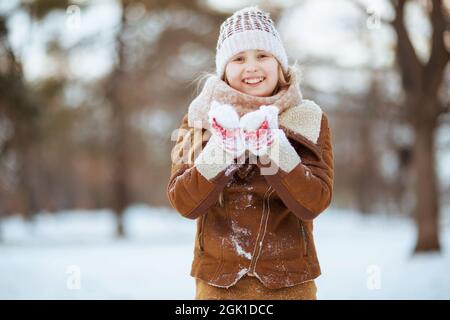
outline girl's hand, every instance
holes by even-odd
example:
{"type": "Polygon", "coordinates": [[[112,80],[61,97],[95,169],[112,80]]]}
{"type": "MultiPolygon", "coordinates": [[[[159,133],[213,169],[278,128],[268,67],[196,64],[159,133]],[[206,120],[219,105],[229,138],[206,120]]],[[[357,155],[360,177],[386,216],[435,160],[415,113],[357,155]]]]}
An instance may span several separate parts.
{"type": "Polygon", "coordinates": [[[261,106],[259,110],[245,114],[240,120],[240,125],[244,138],[245,146],[249,151],[255,155],[260,156],[267,154],[268,150],[273,143],[276,136],[276,132],[278,129],[278,113],[279,109],[275,106],[271,105],[272,106],[261,106]]]}
{"type": "Polygon", "coordinates": [[[245,151],[245,147],[241,133],[240,126],[239,116],[235,110],[231,105],[223,104],[216,101],[213,101],[211,108],[208,114],[209,118],[209,122],[212,134],[211,139],[214,139],[216,144],[220,146],[225,151],[232,155],[235,158],[240,157],[245,151]]]}

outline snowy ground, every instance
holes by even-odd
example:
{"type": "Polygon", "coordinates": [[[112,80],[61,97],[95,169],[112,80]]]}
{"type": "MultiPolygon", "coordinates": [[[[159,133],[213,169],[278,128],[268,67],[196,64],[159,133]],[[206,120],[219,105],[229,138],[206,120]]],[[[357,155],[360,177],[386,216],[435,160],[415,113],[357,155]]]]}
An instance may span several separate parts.
{"type": "MultiPolygon", "coordinates": [[[[189,275],[192,258],[195,222],[182,218],[168,209],[133,206],[126,214],[126,226],[129,237],[125,240],[114,239],[114,220],[108,211],[87,212],[79,211],[64,212],[57,215],[40,214],[33,225],[25,224],[19,217],[5,219],[1,225],[3,242],[0,246],[0,299],[192,299],[194,295],[194,281],[189,275]]],[[[317,218],[314,231],[318,254],[323,274],[317,279],[318,299],[450,299],[450,225],[443,219],[441,238],[443,252],[439,255],[411,256],[415,238],[414,225],[408,220],[381,216],[365,218],[351,212],[328,210],[317,218]]]]}

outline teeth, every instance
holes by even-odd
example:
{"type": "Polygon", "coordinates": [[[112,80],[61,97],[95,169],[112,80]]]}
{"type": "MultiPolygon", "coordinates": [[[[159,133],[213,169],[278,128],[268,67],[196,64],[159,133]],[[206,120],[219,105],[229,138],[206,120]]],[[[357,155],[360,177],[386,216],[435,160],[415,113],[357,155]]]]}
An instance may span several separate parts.
{"type": "Polygon", "coordinates": [[[264,77],[261,77],[257,78],[249,78],[244,80],[245,83],[252,84],[258,83],[264,80],[264,77]]]}

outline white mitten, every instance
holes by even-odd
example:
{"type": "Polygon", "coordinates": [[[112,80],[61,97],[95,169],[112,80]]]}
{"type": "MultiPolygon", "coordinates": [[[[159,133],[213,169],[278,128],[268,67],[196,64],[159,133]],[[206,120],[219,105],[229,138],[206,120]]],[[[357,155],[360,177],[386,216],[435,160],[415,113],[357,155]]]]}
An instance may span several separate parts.
{"type": "Polygon", "coordinates": [[[212,134],[211,139],[215,139],[216,143],[226,151],[236,158],[241,156],[245,151],[245,147],[242,135],[240,129],[240,123],[239,116],[235,110],[231,105],[223,104],[213,100],[210,110],[208,114],[209,118],[209,122],[212,134]]]}
{"type": "Polygon", "coordinates": [[[248,150],[255,155],[260,156],[267,154],[269,147],[272,145],[274,137],[274,130],[278,129],[278,108],[275,106],[261,106],[258,110],[245,114],[240,121],[240,126],[244,136],[245,145],[248,150]]]}
{"type": "Polygon", "coordinates": [[[290,143],[283,130],[279,129],[275,129],[273,132],[273,142],[269,148],[267,154],[260,157],[261,163],[266,164],[274,164],[277,166],[272,166],[265,168],[261,170],[261,174],[266,175],[271,175],[276,173],[279,168],[288,173],[292,171],[300,162],[301,164],[301,159],[294,147],[290,143]]]}
{"type": "Polygon", "coordinates": [[[224,170],[225,170],[231,165],[235,163],[234,159],[245,152],[245,147],[240,133],[239,124],[239,117],[237,113],[231,105],[222,104],[214,100],[208,114],[209,118],[210,130],[212,135],[204,148],[197,158],[194,163],[198,170],[207,180],[211,180],[224,170]]]}
{"type": "Polygon", "coordinates": [[[261,106],[259,110],[247,114],[242,117],[240,123],[243,130],[247,149],[255,155],[259,156],[262,164],[275,164],[275,166],[265,167],[260,172],[265,175],[275,174],[279,168],[288,173],[294,169],[301,161],[300,157],[294,148],[290,143],[283,130],[279,129],[278,124],[278,108],[275,106],[261,106]]]}
{"type": "Polygon", "coordinates": [[[230,153],[225,151],[222,147],[217,144],[215,139],[210,138],[205,147],[196,159],[194,163],[199,173],[208,180],[212,180],[214,178],[220,173],[235,163],[234,156],[230,153]]]}

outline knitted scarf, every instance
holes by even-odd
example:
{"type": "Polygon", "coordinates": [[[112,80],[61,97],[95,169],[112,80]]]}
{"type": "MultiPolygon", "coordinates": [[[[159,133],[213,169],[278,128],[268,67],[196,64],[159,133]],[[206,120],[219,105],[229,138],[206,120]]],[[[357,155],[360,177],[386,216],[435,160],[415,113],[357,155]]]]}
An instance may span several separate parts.
{"type": "Polygon", "coordinates": [[[298,83],[294,82],[274,95],[267,97],[263,97],[253,96],[239,91],[233,88],[215,75],[209,77],[200,93],[191,103],[188,110],[188,123],[190,127],[209,129],[208,118],[208,114],[212,101],[215,100],[221,103],[232,105],[240,117],[249,112],[257,110],[261,105],[274,105],[278,107],[280,114],[290,108],[300,105],[302,102],[302,95],[298,83]]]}

